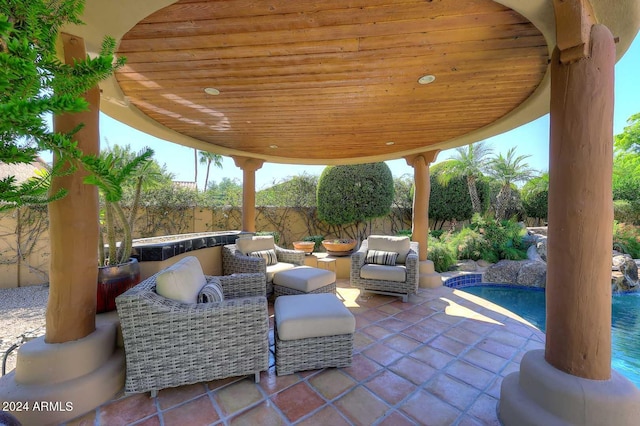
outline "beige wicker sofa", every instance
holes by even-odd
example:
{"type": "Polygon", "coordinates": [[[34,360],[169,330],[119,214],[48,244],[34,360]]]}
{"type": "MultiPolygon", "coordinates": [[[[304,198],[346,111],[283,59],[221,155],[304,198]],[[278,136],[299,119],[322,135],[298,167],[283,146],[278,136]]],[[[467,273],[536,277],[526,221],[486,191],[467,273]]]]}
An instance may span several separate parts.
{"type": "Polygon", "coordinates": [[[400,237],[376,235],[372,235],[363,241],[360,247],[351,257],[350,283],[352,287],[360,289],[362,294],[367,291],[385,294],[401,296],[403,301],[407,303],[409,295],[417,292],[419,279],[418,248],[418,243],[410,241],[408,237],[400,237]]]}
{"type": "Polygon", "coordinates": [[[254,374],[257,383],[261,371],[268,370],[269,348],[269,324],[264,275],[259,273],[217,277],[203,276],[207,284],[216,283],[222,287],[224,295],[223,301],[208,303],[187,303],[160,296],[155,289],[164,270],[154,275],[119,296],[116,300],[118,314],[120,318],[126,358],[125,394],[150,392],[153,397],[161,389],[229,377],[254,374]]]}
{"type": "Polygon", "coordinates": [[[304,265],[305,257],[305,253],[302,251],[281,248],[275,244],[273,236],[254,236],[247,238],[240,238],[236,240],[236,244],[222,246],[222,258],[223,274],[228,275],[236,273],[261,273],[265,275],[266,283],[266,294],[269,295],[273,293],[273,277],[275,273],[304,265]],[[273,253],[270,257],[266,252],[268,251],[273,253]]]}

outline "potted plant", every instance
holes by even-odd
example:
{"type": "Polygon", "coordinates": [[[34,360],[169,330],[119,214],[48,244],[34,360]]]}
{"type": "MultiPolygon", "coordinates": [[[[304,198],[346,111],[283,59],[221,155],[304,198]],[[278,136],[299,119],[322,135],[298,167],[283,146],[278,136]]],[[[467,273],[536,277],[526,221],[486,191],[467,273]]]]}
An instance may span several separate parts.
{"type": "Polygon", "coordinates": [[[127,158],[126,151],[104,152],[88,165],[94,174],[86,178],[84,182],[96,185],[99,189],[103,208],[101,212],[101,231],[99,235],[98,255],[99,259],[97,306],[97,313],[107,312],[115,309],[115,298],[123,292],[139,283],[140,279],[140,269],[137,260],[131,257],[132,247],[132,231],[144,175],[138,174],[136,184],[136,195],[128,219],[121,205],[123,194],[122,186],[125,182],[135,178],[137,174],[150,164],[150,160],[153,155],[153,150],[147,148],[131,158],[127,158]],[[119,230],[121,238],[116,237],[119,230]],[[107,179],[100,178],[107,175],[107,179]]]}

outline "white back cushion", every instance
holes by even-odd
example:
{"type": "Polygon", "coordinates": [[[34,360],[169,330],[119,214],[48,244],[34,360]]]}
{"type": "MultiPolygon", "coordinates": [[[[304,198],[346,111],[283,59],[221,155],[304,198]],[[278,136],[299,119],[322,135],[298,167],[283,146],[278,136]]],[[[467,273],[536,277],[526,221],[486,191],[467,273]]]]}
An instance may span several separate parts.
{"type": "Polygon", "coordinates": [[[164,297],[185,303],[197,303],[198,294],[207,282],[201,266],[197,258],[193,256],[188,256],[161,272],[156,278],[156,293],[164,297]]]}
{"type": "Polygon", "coordinates": [[[254,236],[251,238],[240,238],[236,240],[236,246],[239,251],[244,254],[247,255],[252,252],[260,251],[265,250],[275,250],[275,245],[274,238],[271,234],[267,236],[254,236]]]}
{"type": "Polygon", "coordinates": [[[368,243],[367,250],[378,250],[398,253],[398,256],[396,260],[397,263],[404,264],[406,260],[406,257],[410,250],[410,241],[408,236],[390,236],[370,235],[367,239],[368,243]]]}

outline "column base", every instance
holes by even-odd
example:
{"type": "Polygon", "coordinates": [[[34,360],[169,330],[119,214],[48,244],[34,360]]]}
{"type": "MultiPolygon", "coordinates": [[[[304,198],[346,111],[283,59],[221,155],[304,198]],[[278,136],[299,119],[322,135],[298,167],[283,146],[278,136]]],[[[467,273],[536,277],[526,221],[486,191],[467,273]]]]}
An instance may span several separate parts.
{"type": "Polygon", "coordinates": [[[96,331],[81,339],[63,343],[49,344],[44,342],[44,336],[31,340],[20,347],[17,353],[16,369],[0,379],[0,402],[15,403],[8,406],[16,408],[8,410],[23,424],[54,425],[62,423],[88,412],[114,397],[124,387],[125,369],[124,351],[118,344],[118,318],[114,312],[96,316],[96,331]]]}
{"type": "Polygon", "coordinates": [[[613,369],[610,380],[592,380],[570,375],[555,368],[544,360],[544,350],[534,350],[526,353],[520,364],[520,371],[512,373],[503,379],[498,410],[498,417],[504,426],[565,425],[579,424],[584,425],[637,425],[640,417],[640,389],[613,369]]]}
{"type": "Polygon", "coordinates": [[[433,261],[429,260],[419,261],[419,288],[434,288],[443,286],[441,275],[435,271],[433,261]]]}

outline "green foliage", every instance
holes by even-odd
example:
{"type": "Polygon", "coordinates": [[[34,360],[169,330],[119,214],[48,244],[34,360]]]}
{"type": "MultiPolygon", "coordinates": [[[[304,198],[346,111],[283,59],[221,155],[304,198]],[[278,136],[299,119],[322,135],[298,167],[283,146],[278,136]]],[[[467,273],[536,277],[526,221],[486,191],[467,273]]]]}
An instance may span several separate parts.
{"type": "Polygon", "coordinates": [[[329,166],[324,169],[318,182],[317,193],[318,217],[331,225],[343,225],[356,223],[389,214],[394,195],[394,182],[390,169],[386,163],[376,163],[351,165],[329,166]]]}
{"type": "Polygon", "coordinates": [[[637,200],[630,201],[628,200],[613,200],[614,214],[614,219],[619,222],[628,224],[639,225],[640,223],[640,202],[637,200]]]}
{"type": "Polygon", "coordinates": [[[511,184],[510,191],[506,191],[502,185],[496,180],[490,178],[489,182],[491,211],[497,220],[498,216],[496,212],[502,209],[501,217],[505,220],[504,218],[512,218],[519,221],[524,220],[526,215],[521,198],[520,192],[514,184],[511,184]]]}
{"type": "Polygon", "coordinates": [[[471,259],[475,260],[482,259],[494,263],[501,259],[510,259],[514,260],[526,258],[526,247],[522,240],[527,230],[514,221],[498,221],[475,214],[472,219],[471,224],[457,233],[443,236],[452,251],[458,259],[471,259]]]}
{"type": "Polygon", "coordinates": [[[322,247],[322,242],[325,238],[321,235],[314,235],[312,236],[307,236],[302,239],[302,241],[311,241],[315,243],[313,251],[316,252],[320,251],[322,247]]]}
{"type": "Polygon", "coordinates": [[[207,191],[203,193],[201,205],[214,207],[237,206],[242,206],[242,183],[236,179],[232,179],[226,177],[218,184],[214,181],[210,183],[207,191]]]}
{"type": "MultiPolygon", "coordinates": [[[[431,167],[430,173],[431,190],[429,204],[429,218],[435,221],[435,228],[440,228],[445,222],[454,220],[459,221],[470,220],[473,214],[473,210],[466,176],[453,176],[449,170],[450,162],[442,162],[431,167]],[[444,175],[448,176],[444,184],[441,176],[444,175]]],[[[489,186],[486,180],[481,178],[475,181],[476,192],[480,199],[483,211],[489,206],[489,186]]]]}
{"type": "Polygon", "coordinates": [[[444,230],[440,229],[436,229],[438,230],[433,230],[429,231],[429,235],[434,238],[440,239],[440,237],[444,234],[444,230]]]}
{"type": "Polygon", "coordinates": [[[128,183],[133,184],[137,181],[138,189],[135,201],[139,202],[142,184],[145,177],[144,171],[152,161],[153,150],[147,148],[136,154],[132,153],[128,147],[124,150],[117,146],[117,149],[102,151],[99,157],[88,157],[85,163],[85,168],[93,173],[85,178],[85,183],[96,185],[104,203],[103,221],[104,225],[100,237],[98,249],[99,259],[99,266],[113,266],[128,262],[132,248],[132,229],[137,208],[137,203],[132,209],[132,216],[127,218],[121,204],[123,196],[123,186],[128,183]],[[108,257],[104,252],[104,241],[102,232],[106,233],[109,250],[108,257]],[[117,244],[116,229],[120,229],[122,233],[119,246],[117,244]]]}
{"type": "Polygon", "coordinates": [[[261,206],[294,207],[315,207],[316,203],[316,199],[315,195],[317,190],[318,177],[303,172],[301,175],[290,177],[266,189],[257,192],[256,197],[256,205],[261,206]]]}
{"type": "Polygon", "coordinates": [[[407,236],[411,238],[412,234],[412,230],[408,230],[404,229],[397,232],[397,236],[407,236]]]}
{"type": "MultiPolygon", "coordinates": [[[[60,62],[56,52],[56,42],[60,30],[65,24],[81,24],[79,19],[84,7],[84,0],[3,0],[0,4],[0,118],[0,161],[10,164],[32,163],[39,151],[50,150],[59,157],[70,161],[72,170],[65,169],[64,174],[72,171],[81,162],[95,165],[91,157],[84,156],[72,138],[82,125],[67,134],[55,133],[49,130],[47,115],[86,111],[87,103],[82,96],[85,92],[110,75],[117,68],[124,64],[124,59],[114,60],[115,42],[112,38],[105,38],[99,55],[93,58],[88,57],[78,61],[73,66],[60,62]]],[[[0,184],[0,202],[8,203],[3,207],[16,207],[29,203],[46,203],[63,196],[64,191],[48,196],[47,191],[51,175],[21,184],[12,178],[3,179],[0,184]]],[[[54,167],[50,173],[54,175],[63,173],[62,168],[54,167]]]]}
{"type": "Polygon", "coordinates": [[[87,157],[84,164],[86,169],[93,173],[84,179],[84,183],[96,185],[106,202],[118,202],[122,200],[123,194],[123,185],[134,178],[139,169],[143,168],[145,164],[149,162],[154,153],[150,148],[143,150],[137,155],[130,159],[125,158],[114,152],[104,151],[97,157],[87,157]]]}
{"type": "Polygon", "coordinates": [[[469,227],[465,227],[459,232],[454,234],[447,240],[449,246],[457,259],[469,259],[476,260],[483,259],[493,263],[500,259],[495,251],[492,243],[483,233],[469,227]]]}
{"type": "Polygon", "coordinates": [[[404,175],[394,180],[394,196],[392,204],[394,208],[405,209],[412,209],[413,205],[413,197],[414,187],[413,176],[404,175]]]}
{"type": "Polygon", "coordinates": [[[524,185],[521,192],[522,196],[523,207],[528,217],[530,217],[547,220],[548,214],[548,201],[549,179],[549,174],[544,172],[541,176],[533,178],[524,185]]]}
{"type": "Polygon", "coordinates": [[[468,146],[456,148],[456,156],[446,161],[447,165],[439,177],[440,184],[446,185],[454,177],[460,177],[465,176],[472,206],[473,212],[480,213],[484,211],[479,195],[476,188],[476,181],[482,178],[487,165],[486,157],[491,154],[492,150],[484,141],[482,142],[469,144],[468,146]]]}
{"type": "Polygon", "coordinates": [[[640,154],[633,152],[622,152],[618,151],[614,157],[613,164],[612,187],[614,200],[636,200],[640,201],[640,154]]]}
{"type": "Polygon", "coordinates": [[[494,211],[497,219],[502,220],[512,216],[513,214],[514,198],[513,194],[514,190],[514,183],[524,181],[533,177],[536,172],[524,161],[531,156],[527,155],[516,156],[515,152],[516,147],[510,148],[505,157],[501,153],[491,158],[487,170],[488,174],[499,184],[500,188],[496,196],[496,201],[494,211]]]}
{"type": "Polygon", "coordinates": [[[624,128],[622,133],[615,136],[615,140],[614,145],[617,150],[625,152],[629,151],[640,155],[640,113],[636,113],[627,120],[628,125],[624,128]]]}
{"type": "Polygon", "coordinates": [[[218,168],[222,168],[222,156],[220,155],[205,151],[199,151],[199,160],[200,164],[206,165],[206,171],[204,191],[206,191],[208,186],[209,180],[210,169],[212,164],[218,168]]]}
{"type": "Polygon", "coordinates": [[[447,272],[456,262],[455,256],[447,244],[437,239],[438,238],[429,237],[428,241],[427,258],[434,262],[434,267],[437,272],[447,272]]]}
{"type": "Polygon", "coordinates": [[[622,133],[615,136],[615,148],[616,150],[613,162],[613,170],[612,185],[614,204],[614,217],[617,221],[636,224],[640,222],[640,113],[631,116],[628,121],[629,125],[625,127],[622,133]]]}
{"type": "Polygon", "coordinates": [[[613,231],[613,249],[623,253],[629,254],[634,259],[640,258],[640,228],[636,226],[620,223],[614,220],[613,231]]]}

